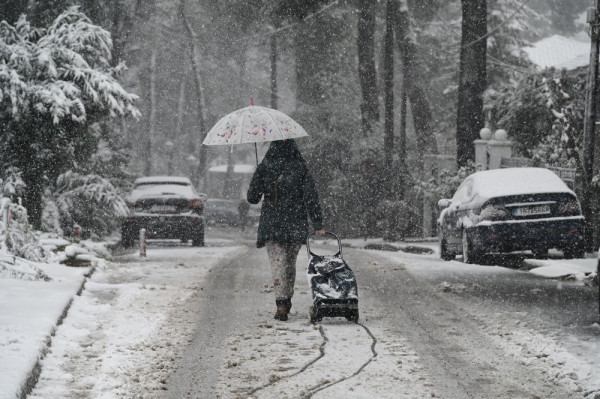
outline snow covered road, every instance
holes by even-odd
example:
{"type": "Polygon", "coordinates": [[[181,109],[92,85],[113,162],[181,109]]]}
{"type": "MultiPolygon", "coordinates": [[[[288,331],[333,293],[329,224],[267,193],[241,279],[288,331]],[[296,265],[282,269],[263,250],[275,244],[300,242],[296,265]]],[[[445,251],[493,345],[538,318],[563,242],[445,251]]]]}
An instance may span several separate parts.
{"type": "Polygon", "coordinates": [[[594,374],[600,364],[599,345],[600,328],[593,321],[597,316],[597,290],[577,283],[548,280],[530,273],[493,266],[465,265],[458,261],[444,262],[431,255],[344,249],[344,256],[358,277],[361,318],[359,324],[327,318],[315,326],[308,323],[307,312],[311,299],[305,274],[307,259],[305,251],[300,251],[293,308],[288,322],[273,321],[274,304],[266,252],[236,242],[232,239],[209,242],[206,248],[150,246],[146,263],[129,256],[96,271],[53,338],[51,351],[42,363],[42,375],[30,398],[267,398],[509,398],[595,398],[600,392],[600,379],[594,374]]]}

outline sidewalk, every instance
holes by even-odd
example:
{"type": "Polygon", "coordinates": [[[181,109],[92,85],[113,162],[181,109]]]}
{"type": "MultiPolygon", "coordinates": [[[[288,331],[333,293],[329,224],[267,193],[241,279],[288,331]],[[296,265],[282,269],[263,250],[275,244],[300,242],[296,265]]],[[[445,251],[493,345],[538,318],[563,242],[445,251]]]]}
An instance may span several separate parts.
{"type": "MultiPolygon", "coordinates": [[[[58,251],[49,263],[39,263],[26,261],[19,258],[3,256],[0,262],[0,355],[0,399],[24,398],[35,384],[40,372],[40,363],[51,346],[54,333],[65,317],[75,296],[80,294],[87,279],[93,272],[96,265],[103,261],[96,252],[107,254],[106,248],[100,248],[101,244],[87,242],[82,244],[65,246],[63,251],[58,251]],[[89,265],[82,267],[71,267],[58,263],[66,260],[68,254],[89,265]]],[[[48,240],[48,244],[51,248],[54,244],[48,240]]]]}

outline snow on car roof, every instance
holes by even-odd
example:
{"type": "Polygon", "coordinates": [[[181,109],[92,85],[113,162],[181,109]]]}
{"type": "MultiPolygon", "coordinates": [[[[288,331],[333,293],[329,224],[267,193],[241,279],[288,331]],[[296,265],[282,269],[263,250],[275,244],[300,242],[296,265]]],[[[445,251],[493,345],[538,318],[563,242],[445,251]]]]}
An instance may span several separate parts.
{"type": "Polygon", "coordinates": [[[473,192],[477,194],[480,198],[489,198],[514,195],[542,193],[562,193],[566,192],[574,194],[572,190],[551,170],[543,168],[528,168],[507,168],[476,172],[472,174],[469,178],[473,180],[473,192]]]}
{"type": "Polygon", "coordinates": [[[190,179],[186,177],[170,176],[152,176],[148,177],[144,177],[138,178],[134,181],[134,186],[149,184],[174,184],[187,185],[191,185],[190,179]]]}

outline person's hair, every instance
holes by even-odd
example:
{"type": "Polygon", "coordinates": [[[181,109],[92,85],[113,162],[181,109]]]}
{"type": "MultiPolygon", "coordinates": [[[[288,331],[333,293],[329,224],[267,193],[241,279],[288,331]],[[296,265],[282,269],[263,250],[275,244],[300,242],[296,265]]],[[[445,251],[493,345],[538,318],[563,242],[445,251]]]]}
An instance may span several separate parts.
{"type": "Polygon", "coordinates": [[[271,142],[269,149],[265,156],[265,160],[279,159],[283,158],[287,159],[296,158],[303,160],[302,156],[294,140],[292,139],[288,139],[284,140],[280,140],[271,142]]]}
{"type": "Polygon", "coordinates": [[[287,167],[291,160],[304,164],[306,164],[294,140],[292,139],[287,139],[285,140],[275,141],[271,142],[270,146],[261,164],[263,168],[263,181],[266,187],[270,187],[274,185],[278,178],[287,167]]]}

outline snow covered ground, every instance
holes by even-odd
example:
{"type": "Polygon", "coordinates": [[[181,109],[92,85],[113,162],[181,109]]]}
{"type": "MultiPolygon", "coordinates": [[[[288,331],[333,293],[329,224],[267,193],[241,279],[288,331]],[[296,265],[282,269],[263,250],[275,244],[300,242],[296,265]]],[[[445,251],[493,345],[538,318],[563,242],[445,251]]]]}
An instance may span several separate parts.
{"type": "MultiPolygon", "coordinates": [[[[14,276],[0,276],[0,370],[0,398],[16,398],[33,383],[32,379],[41,366],[41,375],[31,397],[47,398],[80,397],[136,397],[135,386],[144,386],[144,392],[161,389],[178,345],[185,344],[191,328],[185,317],[174,312],[178,303],[186,301],[198,288],[203,276],[214,263],[239,248],[232,246],[225,248],[219,246],[210,248],[186,248],[150,250],[148,254],[151,260],[118,264],[93,256],[93,267],[70,267],[59,264],[33,264],[29,267],[43,272],[49,279],[14,276]],[[175,256],[180,261],[174,270],[163,271],[160,262],[175,256]],[[170,329],[170,317],[179,317],[176,329],[170,329]],[[84,281],[86,286],[80,296],[76,296],[84,281]],[[93,270],[91,277],[85,282],[85,276],[93,270]]],[[[94,246],[91,242],[87,242],[88,247],[94,246]]]]}
{"type": "MultiPolygon", "coordinates": [[[[283,324],[264,319],[252,329],[246,329],[228,338],[226,359],[220,371],[220,379],[217,387],[218,397],[227,399],[248,398],[263,399],[312,397],[317,398],[339,397],[356,398],[418,398],[445,397],[443,392],[435,392],[429,376],[420,363],[419,357],[408,341],[389,332],[386,327],[375,321],[349,328],[345,321],[324,320],[319,326],[308,326],[302,311],[292,309],[292,314],[288,323],[283,324]],[[328,353],[346,353],[353,352],[353,356],[343,356],[343,365],[334,357],[324,358],[319,346],[326,342],[328,353]],[[373,337],[386,337],[377,341],[373,337]],[[246,396],[249,391],[254,395],[246,396]]],[[[578,397],[595,398],[595,393],[600,392],[600,380],[595,374],[600,362],[599,342],[581,341],[569,335],[570,342],[564,342],[564,337],[542,334],[528,327],[526,314],[509,325],[503,322],[513,315],[492,313],[483,308],[473,316],[482,320],[487,327],[486,333],[503,349],[506,356],[548,375],[550,380],[572,392],[579,392],[578,397]]],[[[596,258],[575,260],[553,259],[532,261],[532,272],[555,278],[574,278],[587,281],[596,269],[596,258]]],[[[415,273],[430,273],[440,266],[432,262],[432,257],[437,257],[437,243],[432,242],[386,244],[412,251],[415,246],[430,248],[434,253],[422,255],[401,251],[396,252],[378,251],[379,254],[415,273]]],[[[383,240],[344,240],[345,245],[359,248],[368,245],[383,245],[383,240]]],[[[447,263],[454,270],[472,270],[481,266],[464,264],[459,260],[447,263]]],[[[381,309],[363,308],[370,320],[381,318],[381,309]]],[[[449,292],[467,289],[464,285],[442,285],[438,289],[449,292]]],[[[490,273],[501,272],[501,268],[485,267],[490,273]]],[[[300,290],[299,297],[307,295],[306,290],[300,290]]],[[[591,329],[599,329],[599,325],[592,325],[591,329]]],[[[336,244],[329,240],[328,245],[336,244]]]]}
{"type": "MultiPolygon", "coordinates": [[[[243,249],[230,241],[226,247],[210,241],[208,247],[153,247],[148,250],[148,260],[142,262],[133,254],[127,263],[115,263],[94,257],[95,267],[81,295],[76,295],[91,267],[76,268],[55,264],[32,265],[50,278],[31,281],[9,276],[0,277],[0,376],[0,398],[18,398],[39,361],[41,366],[39,380],[30,398],[84,397],[99,398],[124,397],[159,397],[165,388],[167,376],[172,372],[177,351],[190,341],[194,326],[189,307],[184,306],[203,285],[203,279],[215,263],[243,249]],[[67,308],[68,316],[57,326],[67,308]],[[175,265],[167,269],[163,266],[170,262],[175,265]]],[[[319,326],[309,326],[301,309],[293,309],[289,323],[274,323],[268,315],[254,327],[224,338],[227,344],[227,353],[216,390],[221,398],[236,398],[249,387],[254,387],[256,398],[295,398],[311,392],[315,398],[328,397],[337,392],[347,397],[410,398],[432,397],[443,393],[433,391],[427,374],[423,372],[415,351],[406,340],[397,337],[375,342],[373,337],[389,337],[384,326],[372,323],[337,329],[335,320],[326,320],[319,326]],[[324,337],[332,351],[355,352],[343,369],[323,359],[321,347],[324,337]],[[349,384],[341,379],[349,377],[348,370],[361,373],[349,384]]],[[[562,385],[574,384],[582,393],[600,391],[600,380],[594,375],[600,363],[598,342],[561,342],[559,337],[541,336],[517,321],[508,332],[491,319],[503,317],[482,312],[478,317],[489,318],[489,334],[496,337],[509,355],[551,374],[562,385]]],[[[533,273],[554,278],[569,276],[586,281],[596,270],[596,258],[579,260],[530,260],[533,273]]],[[[398,264],[422,273],[436,254],[420,255],[404,251],[390,252],[378,251],[398,264]]],[[[410,252],[416,247],[436,249],[436,242],[403,243],[392,244],[410,252]]],[[[368,244],[384,244],[381,240],[344,240],[345,246],[362,247],[368,244]]],[[[477,268],[455,261],[449,263],[455,268],[477,268]]],[[[367,314],[376,317],[378,309],[365,309],[367,314]]],[[[299,295],[308,298],[308,291],[299,289],[299,295]]]]}
{"type": "MultiPolygon", "coordinates": [[[[577,398],[591,398],[595,399],[600,397],[600,380],[597,371],[600,367],[600,341],[555,331],[546,331],[537,322],[535,316],[525,313],[516,315],[510,311],[500,311],[496,308],[487,308],[479,304],[479,310],[469,309],[470,314],[481,321],[486,327],[486,332],[499,347],[503,348],[505,355],[533,369],[539,370],[558,386],[566,387],[572,392],[578,392],[577,398]]],[[[550,251],[551,260],[526,259],[525,262],[530,268],[529,272],[543,277],[556,279],[559,286],[562,280],[574,280],[588,285],[596,274],[598,260],[593,253],[585,259],[562,259],[559,252],[550,251]]],[[[427,261],[427,256],[421,257],[409,256],[409,262],[405,253],[383,253],[386,258],[403,263],[408,270],[417,275],[439,272],[440,268],[427,261]]],[[[482,266],[463,264],[458,257],[456,261],[448,262],[446,267],[461,274],[475,271],[482,266]]],[[[469,284],[442,282],[437,290],[450,293],[473,289],[469,284]]],[[[596,336],[600,333],[600,324],[594,323],[586,327],[596,336]]],[[[504,269],[487,265],[489,273],[503,273],[504,269]]],[[[433,250],[437,244],[431,242],[429,245],[433,250]]]]}
{"type": "Polygon", "coordinates": [[[58,321],[63,317],[63,312],[69,305],[80,288],[90,268],[72,268],[56,264],[31,264],[37,271],[41,271],[52,280],[46,281],[38,278],[25,280],[12,278],[0,278],[0,360],[0,398],[13,398],[18,397],[30,374],[45,351],[47,344],[56,330],[58,321]]]}

